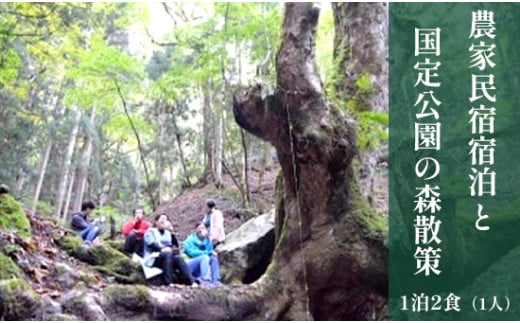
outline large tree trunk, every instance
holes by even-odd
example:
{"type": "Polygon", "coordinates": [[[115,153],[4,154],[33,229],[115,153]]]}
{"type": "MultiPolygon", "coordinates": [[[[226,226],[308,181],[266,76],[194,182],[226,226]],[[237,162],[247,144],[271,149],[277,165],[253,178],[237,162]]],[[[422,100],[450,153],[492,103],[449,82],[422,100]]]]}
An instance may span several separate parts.
{"type": "Polygon", "coordinates": [[[240,126],[253,134],[270,142],[276,147],[282,168],[284,190],[277,206],[277,245],[269,273],[263,280],[276,286],[277,292],[266,303],[271,309],[267,319],[375,319],[383,317],[387,302],[387,250],[383,235],[368,224],[373,222],[375,216],[361,198],[357,182],[350,163],[355,153],[355,133],[352,121],[327,102],[314,62],[314,42],[319,10],[310,3],[287,3],[284,21],[282,44],[277,56],[277,90],[273,96],[262,99],[260,85],[235,96],[234,111],[236,120],[240,126]]]}
{"type": "MultiPolygon", "coordinates": [[[[388,53],[388,7],[386,3],[347,3],[332,3],[334,14],[335,30],[334,57],[338,64],[338,75],[340,75],[336,84],[338,94],[345,100],[347,105],[359,112],[366,111],[388,111],[388,63],[387,59],[388,53]]],[[[377,163],[385,149],[383,146],[382,151],[372,149],[364,151],[360,154],[361,164],[360,174],[362,179],[364,196],[372,203],[372,199],[377,163]]]]}
{"type": "Polygon", "coordinates": [[[367,3],[346,2],[342,3],[332,3],[335,24],[334,57],[338,62],[338,72],[339,76],[337,84],[338,93],[343,99],[356,101],[350,106],[355,106],[358,110],[381,111],[388,111],[388,64],[387,60],[388,52],[388,7],[386,3],[367,3]]]}

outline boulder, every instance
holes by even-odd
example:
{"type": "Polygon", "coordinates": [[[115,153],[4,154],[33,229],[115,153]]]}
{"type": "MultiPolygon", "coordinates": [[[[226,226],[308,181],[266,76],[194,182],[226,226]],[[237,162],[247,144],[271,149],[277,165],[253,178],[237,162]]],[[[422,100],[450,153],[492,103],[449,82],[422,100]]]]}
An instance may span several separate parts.
{"type": "Polygon", "coordinates": [[[41,306],[40,298],[23,279],[17,278],[12,279],[0,280],[0,318],[3,320],[27,320],[35,318],[37,314],[37,311],[41,306]]]}
{"type": "Polygon", "coordinates": [[[248,284],[257,280],[265,271],[271,260],[275,242],[275,231],[274,233],[275,220],[274,209],[267,213],[256,217],[246,222],[237,229],[228,235],[224,243],[218,246],[216,250],[219,254],[219,259],[221,266],[221,275],[223,283],[244,283],[248,284]]]}
{"type": "Polygon", "coordinates": [[[102,301],[100,299],[95,293],[90,293],[83,289],[83,287],[80,285],[58,299],[59,302],[67,313],[71,313],[75,316],[84,320],[104,321],[108,319],[101,306],[102,301]]]}

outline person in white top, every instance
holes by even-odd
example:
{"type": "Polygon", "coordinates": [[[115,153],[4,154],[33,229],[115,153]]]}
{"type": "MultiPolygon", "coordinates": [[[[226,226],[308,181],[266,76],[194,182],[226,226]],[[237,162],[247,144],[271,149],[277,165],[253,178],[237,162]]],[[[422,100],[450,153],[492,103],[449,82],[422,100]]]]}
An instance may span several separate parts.
{"type": "Polygon", "coordinates": [[[212,243],[214,247],[223,242],[225,239],[224,221],[222,212],[217,209],[215,201],[212,199],[208,199],[206,205],[207,203],[207,211],[204,217],[202,222],[208,231],[209,233],[209,238],[212,243]]]}

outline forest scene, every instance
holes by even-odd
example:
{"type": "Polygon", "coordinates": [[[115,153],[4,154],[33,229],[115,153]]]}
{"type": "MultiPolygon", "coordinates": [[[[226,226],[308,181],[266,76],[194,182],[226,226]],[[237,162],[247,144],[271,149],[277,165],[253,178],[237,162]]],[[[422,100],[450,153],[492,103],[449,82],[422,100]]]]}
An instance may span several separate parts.
{"type": "Polygon", "coordinates": [[[388,5],[384,3],[61,3],[0,3],[0,11],[0,265],[0,320],[388,320],[388,5]],[[201,257],[188,251],[192,237],[201,257]],[[136,237],[135,252],[129,250],[129,235],[136,237]],[[147,277],[149,268],[161,269],[159,274],[147,277]],[[218,225],[223,230],[217,239],[213,232],[218,225]],[[146,221],[151,228],[136,226],[146,221]]]}

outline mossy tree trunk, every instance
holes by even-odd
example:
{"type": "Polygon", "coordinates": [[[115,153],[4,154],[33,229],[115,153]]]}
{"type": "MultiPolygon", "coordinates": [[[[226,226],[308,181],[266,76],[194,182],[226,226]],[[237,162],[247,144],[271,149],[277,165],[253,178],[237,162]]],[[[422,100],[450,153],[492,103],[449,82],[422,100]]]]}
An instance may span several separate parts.
{"type": "Polygon", "coordinates": [[[386,306],[387,286],[387,251],[383,235],[378,234],[369,226],[374,216],[362,201],[356,178],[352,172],[351,162],[356,152],[355,131],[352,121],[327,102],[314,60],[314,50],[316,27],[320,11],[310,3],[287,3],[285,9],[282,43],[276,59],[277,73],[277,88],[273,96],[262,99],[260,85],[235,95],[234,102],[234,112],[237,123],[247,131],[271,143],[276,147],[282,169],[283,179],[283,197],[279,199],[277,219],[277,243],[271,267],[259,283],[271,287],[271,297],[266,300],[267,319],[375,319],[383,317],[386,306]]]}
{"type": "Polygon", "coordinates": [[[357,110],[374,111],[388,111],[388,5],[384,3],[346,2],[337,2],[332,4],[334,15],[335,32],[334,47],[334,57],[337,63],[339,77],[336,85],[339,95],[343,98],[356,101],[351,103],[357,110]]]}
{"type": "MultiPolygon", "coordinates": [[[[332,3],[334,18],[335,35],[334,44],[334,58],[337,65],[338,78],[335,85],[340,98],[347,107],[357,113],[368,112],[388,112],[388,5],[383,3],[345,2],[343,3],[332,3]]],[[[361,135],[365,138],[363,144],[366,149],[362,150],[359,157],[361,161],[360,172],[362,180],[364,196],[372,203],[372,197],[374,190],[377,163],[383,158],[386,144],[380,145],[379,140],[368,134],[377,128],[372,125],[362,121],[364,129],[361,135]]]]}

